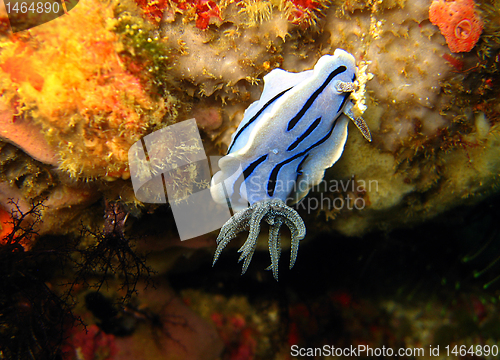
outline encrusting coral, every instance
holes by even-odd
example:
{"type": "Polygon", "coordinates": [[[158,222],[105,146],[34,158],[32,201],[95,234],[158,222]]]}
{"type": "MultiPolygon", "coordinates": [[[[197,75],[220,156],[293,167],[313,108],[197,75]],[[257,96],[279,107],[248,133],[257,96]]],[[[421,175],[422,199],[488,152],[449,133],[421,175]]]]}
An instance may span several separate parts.
{"type": "MultiPolygon", "coordinates": [[[[166,44],[174,50],[171,55],[175,59],[171,71],[176,78],[182,79],[190,94],[208,96],[214,94],[226,103],[231,100],[246,101],[254,91],[247,84],[256,85],[264,74],[282,65],[285,39],[291,37],[297,29],[310,31],[317,28],[321,10],[326,8],[327,1],[291,1],[287,0],[273,1],[196,1],[174,2],[174,6],[165,8],[161,28],[166,44]],[[178,33],[181,26],[183,31],[178,33]]],[[[297,44],[296,39],[290,38],[293,43],[297,44]]]]}
{"type": "MultiPolygon", "coordinates": [[[[38,268],[26,263],[47,238],[70,245],[73,233],[83,227],[91,230],[79,245],[84,274],[99,279],[96,269],[111,275],[117,257],[125,256],[125,274],[133,263],[126,259],[138,260],[143,275],[150,267],[165,272],[178,264],[179,248],[213,246],[216,233],[206,234],[201,240],[179,242],[169,206],[139,204],[129,180],[128,149],[146,135],[188,118],[196,116],[206,155],[223,154],[246,108],[261,95],[263,77],[277,67],[292,72],[308,71],[320,57],[341,48],[353,54],[357,61],[360,108],[374,138],[369,145],[353,127],[342,158],[326,174],[325,179],[294,207],[308,228],[308,239],[322,231],[327,243],[339,245],[332,237],[334,231],[353,236],[415,224],[458,206],[475,203],[499,189],[500,109],[500,1],[484,0],[475,7],[470,0],[446,1],[446,6],[461,4],[474,13],[464,21],[453,18],[453,35],[468,43],[457,54],[430,17],[431,1],[410,0],[368,1],[251,0],[119,1],[84,0],[64,16],[23,33],[9,34],[6,13],[0,13],[0,127],[0,193],[0,239],[14,232],[9,199],[15,197],[20,211],[25,214],[33,200],[47,199],[41,212],[40,235],[56,234],[64,236],[30,238],[24,252],[17,241],[15,253],[2,246],[3,270],[22,270],[16,274],[3,272],[1,294],[2,314],[13,320],[23,309],[21,320],[28,322],[37,316],[36,336],[55,323],[39,311],[44,305],[58,305],[50,287],[60,290],[53,279],[24,276],[38,273],[38,268]],[[144,249],[154,253],[141,263],[144,249]],[[126,248],[137,245],[137,258],[126,248]],[[117,203],[124,208],[117,211],[108,206],[117,203]],[[17,280],[28,281],[22,290],[17,280]],[[107,200],[107,219],[102,219],[107,200]],[[149,265],[152,257],[160,266],[149,265]]],[[[111,339],[125,356],[155,358],[175,348],[175,355],[189,357],[184,349],[162,335],[166,328],[161,320],[170,310],[161,310],[171,297],[171,289],[160,294],[151,288],[138,295],[149,310],[136,308],[129,315],[142,320],[135,337],[111,339]],[[161,347],[153,339],[159,333],[161,347]]],[[[167,186],[177,189],[175,200],[182,201],[204,185],[202,171],[191,157],[193,144],[172,137],[149,154],[176,162],[173,152],[187,148],[178,157],[189,163],[167,186]]],[[[214,359],[220,357],[221,345],[213,327],[190,325],[176,330],[175,337],[197,358],[206,358],[206,352],[199,339],[203,338],[214,359]]],[[[23,339],[13,349],[42,349],[28,327],[14,326],[4,332],[8,339],[23,339]]],[[[272,232],[270,277],[278,274],[277,262],[283,242],[275,234],[282,220],[268,220],[272,232]]],[[[225,269],[221,281],[212,281],[220,267],[200,278],[215,288],[233,290],[225,269]]],[[[240,251],[245,270],[258,240],[253,234],[240,251]]],[[[70,333],[71,357],[88,356],[77,350],[83,345],[70,333]]],[[[279,308],[266,312],[259,326],[268,328],[269,320],[280,316],[279,308]]],[[[143,280],[126,274],[131,279],[129,295],[144,285],[143,280]]],[[[254,282],[258,292],[266,275],[250,270],[247,278],[258,276],[254,282]]],[[[295,245],[302,234],[300,223],[290,231],[295,245]]],[[[311,251],[308,265],[316,271],[317,252],[311,251]]],[[[88,289],[82,281],[73,289],[83,297],[88,289]]],[[[351,246],[348,254],[360,260],[359,246],[351,246]]],[[[125,284],[109,277],[110,291],[125,284]]],[[[258,343],[240,347],[253,355],[258,343]]],[[[243,326],[235,320],[232,324],[243,337],[243,326]]],[[[214,316],[214,322],[223,328],[225,319],[214,316]]],[[[93,325],[89,325],[90,335],[102,333],[93,325]]],[[[407,239],[412,245],[422,239],[417,236],[407,239]]],[[[194,256],[182,261],[197,266],[194,256]]],[[[248,213],[240,213],[247,223],[252,221],[248,213]]],[[[295,260],[296,246],[292,245],[291,260],[295,260]]],[[[89,348],[98,342],[86,338],[89,348]]],[[[241,229],[228,227],[229,235],[241,229]]],[[[491,215],[491,208],[484,205],[484,211],[491,215]]],[[[156,167],[157,177],[165,168],[156,167]]],[[[291,316],[296,327],[298,317],[291,316]]],[[[51,247],[50,254],[60,254],[51,247]]]]}
{"type": "MultiPolygon", "coordinates": [[[[322,208],[317,212],[333,216],[340,216],[339,220],[320,225],[325,230],[334,228],[350,235],[360,235],[374,228],[388,228],[430,217],[465,201],[476,201],[493,189],[498,180],[494,175],[499,163],[491,157],[498,145],[496,140],[498,107],[493,100],[498,94],[494,86],[498,78],[495,55],[498,51],[493,23],[499,12],[498,6],[490,5],[491,10],[479,12],[473,2],[455,2],[456,13],[470,21],[453,27],[454,36],[458,35],[467,45],[462,54],[452,55],[453,47],[445,44],[440,29],[429,21],[430,2],[415,1],[363,2],[307,2],[312,14],[310,21],[299,24],[291,18],[286,3],[245,1],[237,3],[216,1],[220,14],[201,29],[196,23],[197,16],[188,10],[166,6],[160,27],[168,45],[174,49],[172,74],[181,79],[189,94],[198,99],[193,105],[193,114],[220,106],[219,116],[214,117],[215,127],[204,132],[224,150],[249,104],[260,95],[261,77],[277,67],[296,72],[310,69],[320,56],[340,48],[351,52],[359,62],[360,73],[366,73],[366,111],[364,117],[374,133],[374,145],[366,145],[356,134],[347,142],[346,151],[340,162],[328,172],[325,182],[329,184],[335,181],[349,187],[353,174],[359,187],[336,192],[338,201],[354,194],[364,206],[358,210],[322,208]],[[466,186],[464,180],[476,178],[480,179],[477,186],[466,186]],[[478,64],[473,47],[477,43],[476,49],[485,57],[478,64]],[[480,36],[488,41],[489,47],[479,40],[480,36]],[[482,22],[486,28],[481,36],[482,22]]],[[[307,197],[297,208],[306,211],[309,205],[307,197]]],[[[319,190],[309,198],[312,203],[322,196],[319,190]]]]}
{"type": "Polygon", "coordinates": [[[40,126],[32,123],[29,119],[25,119],[21,117],[14,117],[13,111],[0,98],[0,138],[19,147],[33,158],[46,164],[57,165],[59,160],[55,149],[49,145],[46,139],[41,134],[42,130],[40,126]]]}
{"type": "MultiPolygon", "coordinates": [[[[149,133],[192,116],[198,119],[207,153],[224,152],[245,110],[261,93],[262,77],[277,67],[296,73],[310,69],[321,56],[341,48],[353,54],[358,61],[359,75],[364,73],[365,119],[373,134],[373,145],[364,144],[358,133],[351,136],[342,159],[327,174],[326,183],[355,180],[356,189],[334,189],[329,198],[342,199],[355,194],[365,202],[362,209],[335,209],[303,210],[304,204],[297,204],[298,213],[311,212],[310,221],[318,221],[318,229],[336,229],[350,235],[359,235],[376,228],[386,229],[430,217],[459,204],[476,201],[497,186],[498,161],[494,155],[498,147],[498,87],[500,68],[498,27],[495,20],[500,14],[498,3],[490,0],[476,6],[471,0],[446,1],[446,6],[461,7],[453,13],[462,15],[466,21],[452,15],[453,33],[468,44],[460,53],[452,54],[453,46],[445,43],[441,29],[430,21],[440,1],[299,1],[218,1],[214,0],[111,2],[89,0],[80,3],[67,15],[21,34],[1,36],[0,62],[2,105],[1,120],[16,124],[32,124],[43,129],[40,137],[56,155],[54,163],[70,177],[101,180],[126,179],[129,175],[127,152],[130,146],[149,133]],[[326,223],[314,217],[317,213],[343,220],[326,223]]],[[[184,185],[198,181],[200,170],[190,166],[179,178],[179,199],[186,197],[193,189],[183,193],[184,185]]],[[[129,204],[137,204],[131,189],[121,191],[109,183],[104,191],[129,204]]],[[[25,142],[10,141],[30,154],[25,142]]],[[[322,191],[318,190],[308,199],[317,200],[322,191]]],[[[53,163],[43,157],[42,162],[53,163]]]]}
{"type": "Polygon", "coordinates": [[[90,0],[80,3],[67,15],[17,35],[1,37],[0,68],[0,90],[2,94],[2,102],[13,109],[15,119],[35,124],[42,129],[40,141],[46,141],[57,152],[59,168],[67,172],[73,177],[123,177],[128,178],[127,152],[129,147],[147,133],[175,116],[176,100],[169,94],[165,81],[166,75],[155,76],[167,65],[164,48],[158,45],[158,37],[154,35],[154,27],[140,17],[140,11],[133,3],[103,2],[90,0]]]}

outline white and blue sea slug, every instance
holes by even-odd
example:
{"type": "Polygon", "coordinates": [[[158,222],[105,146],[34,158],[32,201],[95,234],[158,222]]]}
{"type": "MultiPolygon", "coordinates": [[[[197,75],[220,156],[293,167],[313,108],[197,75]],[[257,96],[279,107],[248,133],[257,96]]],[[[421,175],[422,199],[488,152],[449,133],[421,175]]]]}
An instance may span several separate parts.
{"type": "Polygon", "coordinates": [[[264,90],[259,100],[250,105],[233,137],[226,156],[219,160],[220,171],[212,177],[211,194],[216,202],[225,203],[229,200],[233,210],[238,211],[222,228],[217,239],[218,246],[214,256],[214,265],[225,246],[241,231],[248,230],[250,235],[239,250],[241,254],[239,261],[244,260],[242,274],[246,271],[255,250],[262,219],[269,223],[269,246],[273,276],[278,279],[278,263],[281,251],[279,231],[282,224],[286,224],[291,232],[291,250],[290,269],[295,264],[300,239],[304,238],[306,231],[303,220],[295,210],[286,205],[295,203],[308,194],[311,187],[319,183],[323,178],[325,170],[333,165],[341,156],[347,137],[349,119],[353,120],[366,139],[372,141],[367,125],[362,118],[354,116],[350,93],[355,90],[356,68],[354,56],[338,48],[333,54],[321,57],[313,69],[299,73],[291,73],[277,68],[264,77],[264,90]]]}

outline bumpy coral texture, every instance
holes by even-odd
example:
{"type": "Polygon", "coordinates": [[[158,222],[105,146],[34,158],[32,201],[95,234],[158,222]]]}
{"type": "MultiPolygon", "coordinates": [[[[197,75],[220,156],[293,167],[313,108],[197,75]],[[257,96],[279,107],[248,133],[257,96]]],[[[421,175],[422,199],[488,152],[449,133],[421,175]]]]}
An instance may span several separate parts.
{"type": "Polygon", "coordinates": [[[470,52],[477,42],[483,30],[483,24],[478,14],[475,10],[473,0],[458,0],[454,1],[436,0],[431,5],[429,9],[429,16],[430,20],[433,24],[438,26],[446,41],[451,51],[455,53],[462,52],[470,52]]]}
{"type": "MultiPolygon", "coordinates": [[[[362,196],[367,205],[362,211],[342,209],[335,220],[324,224],[324,231],[336,230],[349,235],[360,235],[375,228],[389,228],[431,217],[466,201],[475,201],[493,185],[500,168],[497,154],[499,126],[489,117],[483,123],[480,144],[474,132],[464,136],[463,124],[475,124],[474,105],[469,99],[464,106],[455,106],[455,88],[445,91],[442,84],[449,84],[457,68],[449,64],[449,48],[440,35],[440,29],[429,21],[429,7],[432,2],[419,0],[371,2],[359,1],[316,1],[321,5],[315,12],[314,26],[305,31],[289,17],[293,12],[288,1],[263,1],[243,0],[223,7],[219,1],[223,24],[212,23],[204,30],[197,28],[191,12],[167,8],[160,28],[167,44],[173,49],[171,56],[174,60],[170,73],[183,80],[183,87],[190,96],[201,99],[193,105],[193,116],[198,120],[204,109],[219,107],[220,117],[212,111],[215,130],[210,130],[209,135],[213,142],[228,145],[245,109],[260,95],[263,76],[276,67],[295,72],[311,69],[320,56],[340,48],[352,53],[358,61],[365,60],[369,64],[366,72],[375,75],[366,85],[366,111],[363,115],[374,135],[372,144],[368,144],[358,133],[349,137],[343,157],[325,176],[326,181],[354,179],[377,185],[353,195],[362,196]]],[[[472,2],[457,1],[439,5],[454,5],[454,12],[463,16],[450,28],[461,36],[468,34],[467,26],[479,21],[472,2]],[[464,9],[468,9],[470,17],[463,18],[464,9]]],[[[318,221],[309,230],[309,234],[321,227],[322,222],[318,221]]],[[[311,193],[307,200],[317,201],[311,193]]],[[[305,222],[317,221],[305,218],[305,222]]]]}
{"type": "Polygon", "coordinates": [[[162,19],[164,11],[168,4],[167,0],[136,0],[137,5],[143,9],[145,15],[153,24],[158,25],[162,19]]]}
{"type": "MultiPolygon", "coordinates": [[[[144,75],[149,73],[145,63],[134,63],[135,58],[130,53],[138,52],[128,44],[127,39],[137,39],[141,30],[144,34],[148,29],[130,14],[137,10],[130,4],[130,10],[116,18],[114,13],[118,2],[105,3],[95,0],[80,3],[69,16],[65,16],[26,32],[20,36],[0,39],[0,90],[5,104],[14,110],[14,114],[27,123],[39,126],[44,138],[58,153],[58,167],[74,177],[128,177],[127,153],[130,146],[152,128],[161,124],[165,115],[173,110],[173,105],[168,96],[157,96],[151,80],[144,75]],[[126,34],[120,34],[116,29],[127,21],[127,17],[137,23],[129,27],[126,34]]],[[[15,144],[22,148],[28,148],[24,143],[15,144]]],[[[156,39],[150,39],[147,45],[156,43],[156,39]]]]}

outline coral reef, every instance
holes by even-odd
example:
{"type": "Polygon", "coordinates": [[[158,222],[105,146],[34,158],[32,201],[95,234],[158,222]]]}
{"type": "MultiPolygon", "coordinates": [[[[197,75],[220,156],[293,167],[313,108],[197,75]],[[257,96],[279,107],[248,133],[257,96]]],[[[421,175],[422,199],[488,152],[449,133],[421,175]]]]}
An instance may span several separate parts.
{"type": "Polygon", "coordinates": [[[16,36],[2,37],[0,59],[2,104],[13,109],[13,119],[2,110],[2,121],[13,123],[11,129],[21,129],[7,138],[29,152],[30,142],[35,141],[39,144],[46,142],[49,146],[39,147],[53,152],[38,159],[52,163],[56,161],[59,168],[67,172],[73,177],[128,177],[127,149],[145,134],[165,122],[164,116],[174,118],[176,100],[166,91],[165,76],[156,76],[160,70],[165,75],[166,54],[153,33],[154,29],[146,20],[141,19],[139,10],[132,4],[104,3],[97,1],[84,1],[71,11],[71,16],[65,16],[16,36]],[[25,141],[22,126],[17,126],[16,122],[43,129],[33,140],[25,141]]]}
{"type": "MultiPolygon", "coordinates": [[[[345,233],[360,235],[376,227],[388,228],[430,217],[490,189],[495,183],[495,160],[485,170],[477,164],[481,186],[476,189],[465,186],[462,164],[478,163],[495,151],[498,110],[493,102],[498,75],[495,18],[499,12],[494,3],[481,5],[484,31],[477,46],[468,53],[453,55],[445,44],[438,28],[429,22],[429,4],[420,1],[332,3],[320,1],[203,1],[102,3],[96,0],[80,4],[73,9],[75,21],[62,17],[17,36],[3,35],[0,56],[2,99],[1,121],[10,130],[3,137],[43,163],[56,165],[63,172],[55,178],[54,187],[67,176],[109,180],[129,177],[127,149],[145,135],[188,116],[195,116],[207,140],[203,145],[208,153],[223,152],[246,107],[259,96],[262,76],[277,67],[296,72],[310,68],[324,54],[341,47],[357,57],[366,101],[361,110],[374,134],[374,145],[360,144],[356,134],[347,142],[346,155],[329,174],[325,181],[348,181],[354,173],[357,181],[367,183],[377,181],[378,187],[363,190],[364,210],[321,209],[319,213],[340,216],[348,221],[320,222],[320,228],[335,228],[345,233]]],[[[179,200],[197,190],[188,186],[199,181],[200,169],[193,165],[178,177],[179,200]]],[[[111,185],[96,187],[111,199],[121,198],[124,204],[140,207],[129,186],[119,190],[111,185]]],[[[475,177],[476,168],[466,165],[467,178],[475,177]]],[[[34,185],[35,192],[23,197],[27,200],[43,192],[34,185]]]]}
{"type": "Polygon", "coordinates": [[[62,179],[54,170],[52,166],[43,164],[35,160],[10,144],[0,142],[0,207],[9,212],[17,209],[12,206],[12,201],[16,203],[20,210],[24,212],[28,211],[31,202],[44,201],[44,207],[41,211],[43,221],[37,231],[41,234],[57,234],[78,233],[78,228],[74,221],[79,222],[85,217],[85,208],[94,203],[100,198],[96,184],[92,184],[81,182],[74,182],[62,179]],[[64,225],[71,224],[71,226],[64,225]]]}
{"type": "Polygon", "coordinates": [[[14,118],[11,108],[7,106],[4,102],[0,100],[0,138],[15,145],[16,145],[33,158],[46,164],[57,165],[59,160],[56,152],[54,148],[48,144],[46,140],[42,135],[42,128],[39,126],[21,117],[14,118]]]}
{"type": "MultiPolygon", "coordinates": [[[[322,230],[335,229],[349,235],[361,235],[375,228],[384,229],[416,223],[461,204],[476,202],[495,189],[499,163],[493,155],[498,147],[498,105],[495,99],[499,93],[492,85],[498,82],[498,31],[495,20],[499,13],[498,5],[482,5],[481,19],[473,3],[467,3],[471,27],[467,44],[476,43],[479,35],[486,40],[468,52],[453,56],[438,28],[429,21],[429,7],[433,4],[422,1],[333,3],[328,6],[313,2],[306,3],[315,7],[313,24],[305,27],[292,21],[286,6],[279,6],[272,2],[262,1],[237,4],[230,2],[219,4],[221,20],[211,23],[203,30],[196,27],[196,17],[181,9],[167,7],[160,25],[166,44],[172,47],[172,74],[180,79],[194,98],[199,98],[193,105],[193,115],[220,104],[220,118],[215,116],[216,128],[206,130],[206,134],[223,152],[230,142],[230,137],[250,102],[258,98],[259,78],[276,67],[296,72],[311,68],[321,55],[343,47],[359,60],[359,73],[365,73],[366,112],[364,116],[373,134],[373,145],[362,144],[357,134],[347,142],[345,156],[327,173],[326,184],[336,182],[348,187],[353,176],[366,186],[355,191],[340,191],[345,195],[358,195],[360,209],[334,208],[323,206],[320,198],[331,196],[318,188],[311,200],[297,206],[298,211],[337,217],[338,221],[317,223],[322,230]],[[312,209],[314,202],[322,207],[319,212],[312,209]],[[475,28],[484,22],[484,32],[475,28]],[[177,35],[176,28],[183,27],[182,33],[177,35]]],[[[460,36],[466,36],[466,27],[461,27],[460,36]]],[[[316,221],[313,215],[305,223],[316,221]]]]}
{"type": "MultiPolygon", "coordinates": [[[[63,332],[68,336],[65,358],[166,359],[289,359],[291,345],[348,347],[353,344],[393,347],[498,344],[498,204],[488,200],[499,189],[500,109],[500,4],[499,0],[464,1],[391,1],[228,0],[118,1],[84,0],[67,15],[19,34],[11,34],[5,10],[0,6],[0,316],[1,358],[59,358],[63,332]],[[229,257],[221,256],[210,272],[211,252],[204,248],[215,247],[215,233],[181,243],[169,205],[143,204],[136,198],[129,178],[128,149],[146,135],[194,116],[201,131],[204,150],[209,155],[224,154],[246,108],[262,94],[263,77],[277,67],[294,73],[311,69],[320,57],[340,48],[352,53],[358,64],[359,95],[367,100],[359,107],[372,133],[373,142],[368,144],[353,126],[342,158],[295,208],[309,229],[293,271],[281,272],[279,285],[264,268],[269,265],[268,242],[257,241],[266,252],[242,250],[257,263],[242,278],[229,257]],[[464,6],[446,21],[453,41],[432,21],[438,5],[464,6]],[[86,304],[89,286],[102,280],[98,308],[110,310],[108,318],[86,304]],[[74,311],[87,326],[88,334],[73,326],[70,306],[60,299],[73,300],[74,311]],[[18,221],[42,200],[45,207],[33,214],[37,228],[18,221]],[[435,223],[430,231],[406,230],[432,218],[435,223]],[[153,270],[159,271],[158,283],[143,290],[153,270]],[[458,206],[463,215],[452,212],[444,226],[442,214],[458,206]]],[[[206,185],[207,170],[190,163],[168,184],[178,190],[174,200],[180,202],[206,185]]],[[[171,150],[188,149],[177,157],[190,162],[193,148],[173,137],[153,155],[168,159],[171,150]]],[[[276,263],[278,247],[274,241],[272,263],[276,263]]]]}

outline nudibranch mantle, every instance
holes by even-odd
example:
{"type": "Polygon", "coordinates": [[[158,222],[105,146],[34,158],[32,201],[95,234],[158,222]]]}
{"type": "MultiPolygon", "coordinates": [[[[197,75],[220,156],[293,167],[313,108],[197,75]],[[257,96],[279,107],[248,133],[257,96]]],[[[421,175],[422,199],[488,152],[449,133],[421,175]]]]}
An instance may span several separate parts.
{"type": "Polygon", "coordinates": [[[341,156],[347,139],[349,119],[353,120],[366,139],[371,141],[371,135],[363,119],[354,115],[350,94],[356,90],[356,68],[354,56],[338,48],[333,55],[325,55],[319,59],[313,70],[295,73],[276,68],[264,77],[264,88],[260,99],[250,105],[233,137],[226,156],[219,160],[220,171],[212,177],[211,192],[214,201],[225,204],[228,199],[234,211],[239,211],[223,227],[217,239],[218,246],[214,258],[214,264],[226,244],[243,230],[249,230],[249,237],[240,250],[240,261],[244,259],[243,274],[247,269],[256,246],[257,237],[260,231],[260,223],[263,218],[270,226],[269,248],[271,255],[271,269],[275,278],[278,279],[278,262],[281,250],[279,236],[280,226],[285,222],[292,232],[292,248],[290,269],[295,262],[299,242],[305,235],[305,225],[296,211],[286,205],[295,203],[307,195],[311,187],[319,183],[323,178],[325,170],[333,165],[341,156]]]}

